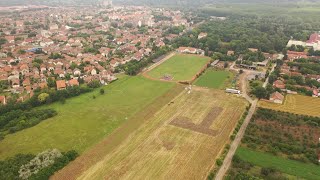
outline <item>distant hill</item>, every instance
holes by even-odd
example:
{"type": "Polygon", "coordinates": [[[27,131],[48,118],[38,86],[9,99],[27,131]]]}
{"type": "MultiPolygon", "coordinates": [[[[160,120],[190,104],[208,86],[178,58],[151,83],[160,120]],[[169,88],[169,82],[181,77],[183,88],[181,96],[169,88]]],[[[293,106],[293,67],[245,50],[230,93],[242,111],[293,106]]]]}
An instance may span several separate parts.
{"type": "MultiPolygon", "coordinates": [[[[114,5],[115,4],[134,5],[161,5],[184,6],[191,6],[195,7],[200,6],[205,4],[220,3],[270,3],[275,4],[280,3],[291,3],[304,2],[302,3],[320,2],[320,0],[113,0],[114,5]]],[[[0,6],[28,5],[30,4],[35,5],[95,5],[104,0],[0,0],[0,6]]]]}

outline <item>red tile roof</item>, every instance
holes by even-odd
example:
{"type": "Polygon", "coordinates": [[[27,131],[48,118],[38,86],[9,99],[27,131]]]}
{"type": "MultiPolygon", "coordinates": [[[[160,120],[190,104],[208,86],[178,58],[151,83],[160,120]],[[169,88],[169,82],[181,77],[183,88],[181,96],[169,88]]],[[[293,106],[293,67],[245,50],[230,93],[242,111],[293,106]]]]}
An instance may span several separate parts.
{"type": "Polygon", "coordinates": [[[308,41],[306,42],[309,43],[318,43],[320,40],[320,35],[318,33],[314,33],[312,34],[311,34],[308,41]]]}
{"type": "Polygon", "coordinates": [[[66,87],[66,81],[64,80],[58,80],[60,81],[56,81],[57,88],[58,90],[61,89],[65,89],[66,87]]]}
{"type": "Polygon", "coordinates": [[[272,93],[270,98],[274,100],[278,100],[283,101],[284,100],[284,96],[280,93],[277,91],[275,92],[273,94],[272,93]]]}
{"type": "Polygon", "coordinates": [[[68,80],[70,81],[68,82],[70,86],[79,86],[79,83],[77,79],[70,79],[72,80],[68,80]]]}
{"type": "Polygon", "coordinates": [[[280,80],[278,80],[274,82],[273,85],[275,87],[281,89],[285,89],[285,84],[280,80]]]}

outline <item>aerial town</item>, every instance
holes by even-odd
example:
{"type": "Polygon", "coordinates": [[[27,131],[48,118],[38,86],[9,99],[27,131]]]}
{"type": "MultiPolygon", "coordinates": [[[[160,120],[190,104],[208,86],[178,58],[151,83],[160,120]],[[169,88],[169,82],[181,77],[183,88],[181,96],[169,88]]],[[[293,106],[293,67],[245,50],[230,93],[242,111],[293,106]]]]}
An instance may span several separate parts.
{"type": "MultiPolygon", "coordinates": [[[[54,87],[58,90],[65,89],[69,86],[76,86],[89,83],[95,80],[105,85],[115,80],[114,72],[116,72],[117,66],[125,64],[131,61],[138,61],[153,54],[157,48],[165,47],[165,44],[180,35],[167,33],[167,28],[173,26],[178,26],[189,27],[193,25],[187,20],[182,12],[145,7],[124,7],[88,9],[62,8],[43,7],[41,6],[32,11],[22,11],[17,15],[10,15],[1,17],[0,28],[0,40],[1,44],[0,55],[0,71],[1,91],[9,96],[10,93],[17,94],[20,98],[17,100],[23,101],[29,98],[37,88],[54,87]]],[[[111,5],[106,0],[102,5],[106,7],[111,5]]]]}
{"type": "Polygon", "coordinates": [[[198,0],[0,0],[0,180],[47,180],[156,179],[191,180],[197,179],[218,180],[274,180],[297,179],[320,180],[320,3],[315,0],[294,1],[248,0],[198,0]]]}

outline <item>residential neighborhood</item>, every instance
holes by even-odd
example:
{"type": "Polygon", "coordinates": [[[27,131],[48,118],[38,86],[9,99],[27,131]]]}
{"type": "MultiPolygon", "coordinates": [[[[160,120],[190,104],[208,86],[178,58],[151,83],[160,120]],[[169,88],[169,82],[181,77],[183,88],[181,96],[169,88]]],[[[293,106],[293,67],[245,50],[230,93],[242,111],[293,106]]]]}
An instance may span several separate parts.
{"type": "Polygon", "coordinates": [[[320,72],[320,0],[288,1],[228,0],[224,1],[206,0],[195,1],[191,0],[0,0],[0,180],[27,180],[32,179],[49,180],[153,179],[192,180],[196,179],[219,180],[273,180],[298,179],[313,180],[320,179],[320,72]]]}
{"type": "MultiPolygon", "coordinates": [[[[71,86],[77,86],[94,81],[99,81],[103,86],[117,79],[113,73],[118,73],[117,67],[125,64],[131,61],[139,61],[155,53],[158,49],[163,47],[179,35],[174,33],[169,33],[168,29],[176,27],[190,27],[192,24],[185,19],[183,13],[179,11],[174,11],[156,8],[134,6],[118,7],[109,7],[110,3],[104,2],[104,6],[110,8],[81,8],[67,7],[61,8],[49,7],[33,8],[29,10],[22,9],[17,15],[11,14],[1,16],[0,29],[0,79],[2,86],[0,94],[10,97],[13,93],[25,100],[29,98],[33,95],[33,91],[37,89],[52,88],[59,90],[65,89],[71,86]]],[[[191,48],[189,48],[190,53],[203,54],[203,51],[191,48]]],[[[206,37],[203,33],[200,37],[206,37]]]]}

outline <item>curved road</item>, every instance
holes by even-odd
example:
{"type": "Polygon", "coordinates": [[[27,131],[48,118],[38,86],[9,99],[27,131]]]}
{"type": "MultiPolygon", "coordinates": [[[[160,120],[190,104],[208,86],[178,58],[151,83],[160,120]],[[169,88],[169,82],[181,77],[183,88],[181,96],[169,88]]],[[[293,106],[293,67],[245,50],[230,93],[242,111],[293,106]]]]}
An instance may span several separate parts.
{"type": "MultiPolygon", "coordinates": [[[[231,144],[229,151],[224,160],[222,165],[218,171],[215,177],[216,180],[222,180],[231,165],[232,159],[237,149],[237,148],[241,142],[241,140],[243,137],[246,129],[255,111],[257,104],[258,100],[257,99],[253,100],[247,93],[247,83],[246,78],[250,73],[252,71],[248,71],[244,70],[244,72],[240,79],[242,86],[241,90],[242,90],[243,97],[248,100],[251,104],[251,106],[245,119],[233,142],[231,144]]],[[[262,87],[266,87],[269,78],[267,78],[262,87]]],[[[230,68],[234,70],[238,70],[234,68],[234,63],[230,68]]],[[[270,73],[275,69],[275,65],[273,65],[273,67],[270,73]]]]}

